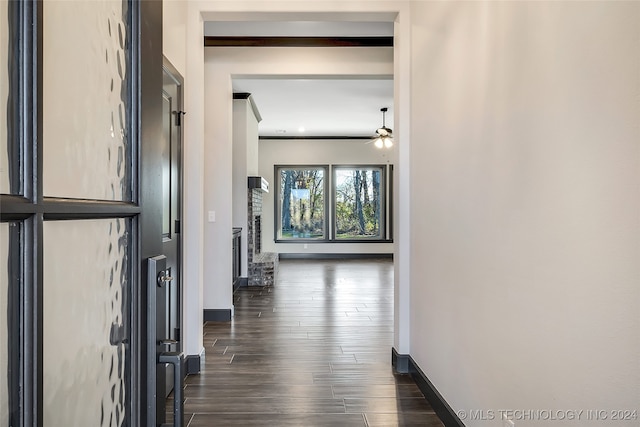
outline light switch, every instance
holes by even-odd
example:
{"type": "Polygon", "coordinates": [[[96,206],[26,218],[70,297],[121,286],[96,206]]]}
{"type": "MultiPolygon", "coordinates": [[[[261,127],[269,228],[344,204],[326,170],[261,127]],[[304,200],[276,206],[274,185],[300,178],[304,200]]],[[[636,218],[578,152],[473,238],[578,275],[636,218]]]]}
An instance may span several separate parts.
{"type": "Polygon", "coordinates": [[[215,222],[216,220],[216,212],[214,211],[209,211],[208,214],[208,221],[211,222],[215,222]]]}

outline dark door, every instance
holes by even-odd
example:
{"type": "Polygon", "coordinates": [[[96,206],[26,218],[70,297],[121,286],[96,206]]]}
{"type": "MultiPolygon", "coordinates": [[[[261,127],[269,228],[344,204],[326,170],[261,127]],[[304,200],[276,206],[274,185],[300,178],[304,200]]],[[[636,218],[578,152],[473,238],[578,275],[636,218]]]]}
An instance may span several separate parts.
{"type": "MultiPolygon", "coordinates": [[[[161,343],[159,351],[170,352],[178,352],[182,350],[180,341],[182,288],[181,283],[181,236],[180,232],[181,208],[181,151],[182,93],[182,78],[172,65],[166,59],[163,68],[162,112],[163,116],[162,149],[162,254],[166,256],[166,275],[170,278],[158,292],[157,310],[158,316],[157,323],[158,339],[161,343]]],[[[158,380],[158,408],[165,408],[165,401],[173,389],[173,365],[159,365],[158,380]]]]}
{"type": "Polygon", "coordinates": [[[0,1],[0,61],[5,65],[0,74],[0,115],[8,131],[0,133],[0,151],[8,153],[0,168],[0,313],[7,313],[0,322],[0,424],[16,426],[154,426],[156,398],[147,384],[155,380],[155,359],[148,363],[148,312],[146,259],[162,252],[160,177],[162,168],[159,146],[162,133],[162,2],[134,1],[0,1]]]}

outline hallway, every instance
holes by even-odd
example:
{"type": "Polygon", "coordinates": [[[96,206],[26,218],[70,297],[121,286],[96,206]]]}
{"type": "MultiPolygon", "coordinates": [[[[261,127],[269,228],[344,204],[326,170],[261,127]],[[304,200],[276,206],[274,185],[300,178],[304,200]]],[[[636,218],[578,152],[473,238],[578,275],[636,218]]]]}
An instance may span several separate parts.
{"type": "Polygon", "coordinates": [[[389,260],[282,260],[276,285],[268,288],[240,288],[234,295],[235,317],[232,322],[207,322],[204,328],[205,362],[201,373],[187,378],[185,382],[185,425],[191,427],[249,425],[284,426],[443,426],[410,377],[394,374],[390,363],[393,340],[393,263],[389,260]]]}

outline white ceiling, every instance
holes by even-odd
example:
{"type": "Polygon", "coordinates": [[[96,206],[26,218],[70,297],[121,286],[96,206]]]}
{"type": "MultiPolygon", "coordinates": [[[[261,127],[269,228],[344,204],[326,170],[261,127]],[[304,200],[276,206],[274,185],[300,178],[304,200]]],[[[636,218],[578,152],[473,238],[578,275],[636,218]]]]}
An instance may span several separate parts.
{"type": "MultiPolygon", "coordinates": [[[[259,136],[297,137],[302,136],[335,136],[370,137],[382,123],[381,107],[390,109],[386,114],[386,125],[393,129],[393,80],[389,78],[375,78],[360,76],[348,76],[341,78],[319,78],[289,79],[273,77],[267,79],[251,78],[234,78],[233,83],[234,92],[250,92],[262,118],[259,127],[259,136]]],[[[270,36],[319,36],[328,37],[361,36],[393,36],[393,22],[315,21],[225,21],[205,23],[205,36],[245,36],[249,37],[270,36]]]]}
{"type": "Polygon", "coordinates": [[[386,127],[393,127],[393,79],[361,79],[355,78],[347,79],[234,79],[233,84],[234,92],[250,92],[262,118],[258,128],[260,136],[347,136],[370,137],[382,123],[382,114],[379,108],[388,107],[389,111],[386,115],[386,127]]]}

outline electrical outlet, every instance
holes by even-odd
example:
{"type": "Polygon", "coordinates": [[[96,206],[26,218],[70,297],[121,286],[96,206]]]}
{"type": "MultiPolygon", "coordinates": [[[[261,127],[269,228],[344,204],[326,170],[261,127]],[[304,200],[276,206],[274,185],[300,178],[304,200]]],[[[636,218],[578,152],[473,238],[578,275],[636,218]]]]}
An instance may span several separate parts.
{"type": "Polygon", "coordinates": [[[211,222],[215,222],[216,220],[216,212],[214,211],[209,211],[208,214],[208,221],[211,222]]]}
{"type": "Polygon", "coordinates": [[[308,249],[308,244],[305,243],[303,246],[304,249],[308,249]]]}

